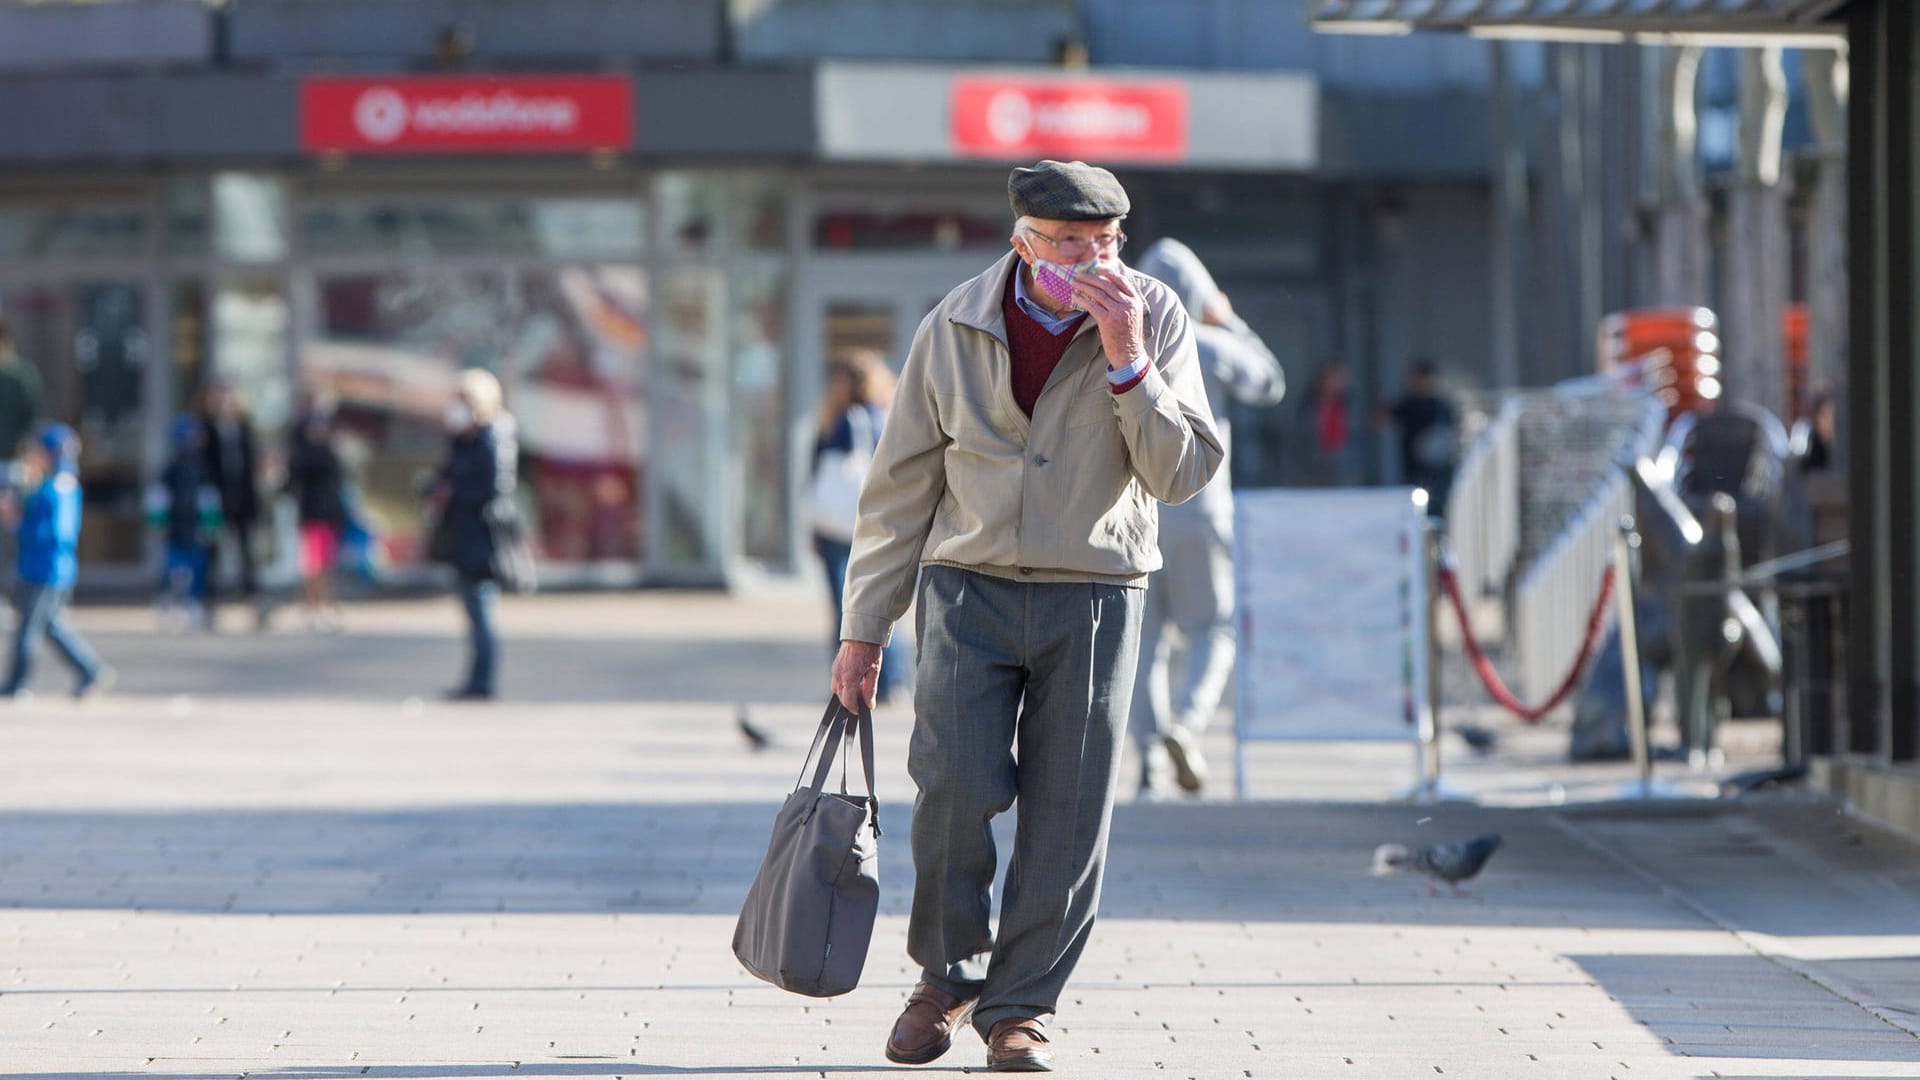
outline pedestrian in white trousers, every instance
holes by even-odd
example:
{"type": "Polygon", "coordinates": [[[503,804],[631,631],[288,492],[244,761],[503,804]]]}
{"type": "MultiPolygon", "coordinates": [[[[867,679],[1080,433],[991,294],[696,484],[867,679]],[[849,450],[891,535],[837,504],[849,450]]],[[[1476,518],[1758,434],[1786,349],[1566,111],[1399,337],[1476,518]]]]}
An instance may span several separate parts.
{"type": "MultiPolygon", "coordinates": [[[[1185,792],[1196,793],[1204,786],[1208,770],[1197,739],[1219,707],[1232,674],[1236,653],[1232,494],[1227,467],[1223,466],[1201,494],[1184,504],[1162,507],[1159,539],[1164,566],[1150,577],[1131,722],[1142,765],[1140,792],[1150,797],[1167,791],[1170,775],[1185,792]],[[1185,643],[1185,671],[1173,671],[1172,655],[1177,640],[1185,643]]],[[[1286,389],[1282,367],[1260,338],[1240,319],[1199,258],[1178,240],[1163,239],[1148,249],[1136,268],[1172,287],[1192,319],[1206,391],[1222,445],[1229,448],[1229,400],[1268,406],[1280,401],[1286,389]]]]}

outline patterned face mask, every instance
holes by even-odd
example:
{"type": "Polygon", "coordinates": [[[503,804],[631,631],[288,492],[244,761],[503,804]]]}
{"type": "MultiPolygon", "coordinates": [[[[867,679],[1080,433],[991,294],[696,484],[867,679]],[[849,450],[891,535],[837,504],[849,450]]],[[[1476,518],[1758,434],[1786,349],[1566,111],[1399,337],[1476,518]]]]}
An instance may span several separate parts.
{"type": "Polygon", "coordinates": [[[1091,273],[1098,264],[1098,259],[1091,259],[1075,264],[1063,265],[1036,257],[1033,265],[1035,281],[1043,291],[1057,303],[1071,305],[1072,283],[1076,276],[1091,273]]]}

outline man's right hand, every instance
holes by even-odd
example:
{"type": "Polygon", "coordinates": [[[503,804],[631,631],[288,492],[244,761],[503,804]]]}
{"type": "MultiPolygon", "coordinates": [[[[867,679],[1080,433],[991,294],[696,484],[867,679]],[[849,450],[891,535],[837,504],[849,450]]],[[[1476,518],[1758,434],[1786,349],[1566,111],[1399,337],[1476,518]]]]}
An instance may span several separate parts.
{"type": "Polygon", "coordinates": [[[882,648],[881,644],[849,640],[843,641],[832,666],[831,677],[831,691],[847,709],[857,713],[863,705],[871,707],[877,696],[878,679],[882,661],[882,648]]]}

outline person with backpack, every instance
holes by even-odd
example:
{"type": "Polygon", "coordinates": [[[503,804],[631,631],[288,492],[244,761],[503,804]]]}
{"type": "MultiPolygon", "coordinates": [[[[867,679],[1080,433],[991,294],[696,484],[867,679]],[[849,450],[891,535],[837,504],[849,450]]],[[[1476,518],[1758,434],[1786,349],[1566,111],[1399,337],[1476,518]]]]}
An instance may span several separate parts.
{"type": "MultiPolygon", "coordinates": [[[[830,364],[825,395],[820,410],[813,460],[809,510],[815,551],[822,563],[833,606],[830,651],[838,652],[846,572],[858,517],[858,497],[866,479],[894,392],[895,378],[878,352],[860,349],[830,364]]],[[[876,698],[883,703],[893,698],[900,676],[896,645],[887,645],[876,698]]]]}

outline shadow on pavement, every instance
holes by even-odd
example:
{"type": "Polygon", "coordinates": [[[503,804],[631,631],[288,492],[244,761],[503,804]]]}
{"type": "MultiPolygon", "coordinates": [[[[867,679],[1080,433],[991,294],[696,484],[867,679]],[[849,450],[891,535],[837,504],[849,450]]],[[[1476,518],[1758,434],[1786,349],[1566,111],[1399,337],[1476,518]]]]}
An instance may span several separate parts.
{"type": "MultiPolygon", "coordinates": [[[[385,811],[249,809],[170,811],[8,812],[0,815],[0,906],[42,909],[146,910],[264,914],[647,913],[733,915],[764,851],[776,804],[769,802],[466,805],[385,811]]],[[[1527,926],[1698,930],[1708,923],[1621,864],[1575,840],[1549,811],[1292,804],[1121,805],[1116,817],[1101,912],[1110,917],[1177,920],[1527,926]],[[1423,879],[1372,876],[1371,850],[1381,842],[1423,843],[1467,836],[1500,830],[1507,843],[1464,898],[1429,896],[1423,879]]],[[[882,911],[907,912],[912,879],[905,806],[887,805],[882,911]]],[[[1779,920],[1746,928],[1788,934],[1811,932],[1804,913],[1781,907],[1779,920]]],[[[1911,927],[1854,920],[1832,933],[1901,934],[1911,927]]],[[[1776,887],[1788,888],[1804,869],[1781,862],[1776,887]]],[[[1004,858],[1011,821],[998,822],[1004,858]]]]}
{"type": "MultiPolygon", "coordinates": [[[[398,701],[409,696],[430,697],[455,685],[464,674],[465,644],[460,636],[352,634],[334,638],[299,635],[154,635],[106,631],[89,635],[98,649],[120,671],[119,690],[142,695],[398,701]]],[[[824,642],[599,640],[584,636],[578,639],[543,637],[505,640],[502,647],[502,697],[524,703],[739,701],[789,702],[798,688],[824,685],[829,659],[824,642]]],[[[57,663],[45,663],[33,683],[39,693],[58,695],[68,690],[69,676],[57,663]]]]}
{"type": "MultiPolygon", "coordinates": [[[[1665,1042],[1673,1053],[1685,1056],[1792,1060],[1879,1061],[1920,1064],[1920,1040],[1890,1024],[1869,1036],[1860,1029],[1860,1006],[1836,995],[1810,1005],[1806,997],[1791,994],[1804,977],[1760,955],[1611,954],[1570,956],[1636,1020],[1665,1042]],[[1792,1010],[1781,1009],[1781,1001],[1797,1001],[1792,1010]]],[[[1920,958],[1886,958],[1886,965],[1910,967],[1920,958]]]]}
{"type": "MultiPolygon", "coordinates": [[[[831,1076],[845,1072],[903,1072],[899,1065],[642,1065],[631,1059],[607,1059],[607,1063],[563,1063],[504,1063],[500,1065],[351,1065],[344,1067],[247,1068],[246,1080],[379,1080],[391,1076],[397,1080],[430,1080],[460,1076],[519,1076],[525,1080],[537,1080],[542,1076],[749,1076],[831,1076]]],[[[0,1072],[0,1080],[125,1080],[207,1080],[208,1072],[89,1072],[0,1072]]],[[[912,1073],[930,1076],[944,1072],[971,1072],[966,1068],[915,1067],[912,1073]]]]}

